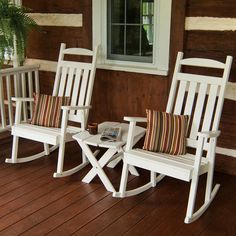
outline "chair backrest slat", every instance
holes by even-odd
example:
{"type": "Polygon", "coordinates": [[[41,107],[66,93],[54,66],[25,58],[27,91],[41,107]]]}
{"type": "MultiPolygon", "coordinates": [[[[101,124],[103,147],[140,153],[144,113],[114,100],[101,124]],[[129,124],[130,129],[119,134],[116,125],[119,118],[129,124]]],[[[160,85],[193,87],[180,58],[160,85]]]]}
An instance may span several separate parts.
{"type": "Polygon", "coordinates": [[[80,92],[80,84],[81,80],[82,70],[81,68],[77,68],[75,77],[73,90],[72,94],[71,103],[72,106],[76,106],[77,105],[79,90],[80,92]]]}
{"type": "Polygon", "coordinates": [[[63,66],[62,71],[61,77],[59,82],[60,82],[58,94],[56,95],[60,96],[64,96],[66,85],[66,81],[68,74],[69,69],[68,67],[64,67],[63,66]]]}
{"type": "MultiPolygon", "coordinates": [[[[197,137],[197,133],[200,131],[205,131],[218,130],[220,117],[221,115],[223,105],[225,88],[227,83],[230,71],[232,60],[232,56],[227,56],[226,62],[224,63],[218,61],[200,58],[193,58],[183,59],[183,53],[178,53],[175,70],[173,75],[173,79],[166,111],[176,114],[181,114],[190,115],[189,119],[188,146],[196,147],[197,137]],[[217,74],[223,70],[222,76],[194,74],[193,71],[194,71],[193,67],[201,67],[217,69],[217,74]],[[188,70],[187,66],[190,66],[190,70],[188,70]],[[187,72],[191,70],[191,74],[187,72]]],[[[206,149],[210,146],[206,142],[203,147],[206,149]]]]}
{"type": "Polygon", "coordinates": [[[194,113],[193,118],[190,135],[190,138],[195,139],[196,139],[197,135],[198,130],[199,132],[200,123],[203,111],[204,105],[205,100],[207,91],[207,84],[205,83],[201,83],[203,84],[200,84],[199,92],[198,93],[196,105],[194,113]]]}
{"type": "Polygon", "coordinates": [[[89,72],[88,70],[84,70],[83,73],[82,77],[82,81],[81,85],[79,98],[78,103],[78,104],[76,105],[81,106],[85,105],[85,98],[87,90],[87,88],[89,80],[89,72]]]}
{"type": "MultiPolygon", "coordinates": [[[[28,97],[32,97],[33,93],[33,83],[32,76],[33,78],[32,74],[32,70],[31,72],[28,72],[28,88],[29,92],[28,97]]],[[[29,104],[30,112],[30,117],[32,117],[33,111],[33,103],[31,103],[29,104]]]]}
{"type": "Polygon", "coordinates": [[[174,113],[179,115],[180,113],[181,115],[182,106],[184,99],[186,89],[187,85],[187,81],[181,81],[179,85],[178,93],[175,105],[174,113]]]}
{"type": "Polygon", "coordinates": [[[193,109],[195,96],[197,88],[197,83],[195,82],[191,82],[189,86],[188,93],[187,97],[186,102],[184,113],[184,115],[189,115],[191,114],[193,109]]]}
{"type": "Polygon", "coordinates": [[[209,95],[208,93],[208,98],[207,102],[206,109],[203,122],[202,129],[203,131],[207,131],[211,129],[210,128],[212,123],[212,114],[214,113],[214,109],[217,97],[218,90],[218,86],[216,85],[211,85],[210,88],[209,95]]]}
{"type": "Polygon", "coordinates": [[[75,69],[74,67],[70,67],[69,70],[69,74],[68,76],[66,88],[65,95],[66,96],[70,97],[71,96],[72,84],[73,86],[73,81],[75,73],[75,69]]]}

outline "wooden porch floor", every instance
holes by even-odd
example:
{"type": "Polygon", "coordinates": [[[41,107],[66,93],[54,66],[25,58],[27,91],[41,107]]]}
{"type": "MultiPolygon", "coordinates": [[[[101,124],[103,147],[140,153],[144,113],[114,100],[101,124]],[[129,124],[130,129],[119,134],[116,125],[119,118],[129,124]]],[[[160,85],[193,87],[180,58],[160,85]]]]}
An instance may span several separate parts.
{"type": "MultiPolygon", "coordinates": [[[[166,177],[157,187],[137,196],[124,199],[112,198],[111,194],[107,192],[97,177],[91,184],[85,184],[80,181],[90,167],[89,166],[80,172],[70,177],[53,179],[52,175],[56,167],[57,151],[49,156],[29,163],[13,165],[4,163],[4,159],[10,155],[11,147],[11,137],[0,138],[0,235],[72,235],[160,235],[181,235],[236,235],[236,229],[236,176],[215,173],[215,181],[222,184],[219,192],[209,209],[198,221],[189,225],[183,223],[185,215],[189,187],[188,183],[166,177]]],[[[80,160],[80,149],[74,141],[68,145],[66,151],[66,167],[74,165],[80,160]]],[[[117,188],[120,180],[121,165],[113,169],[105,169],[117,188]]],[[[29,154],[38,149],[38,145],[23,141],[20,145],[21,155],[29,154]]],[[[131,177],[129,181],[129,187],[136,186],[147,179],[147,173],[141,172],[143,178],[137,177],[131,177]]],[[[203,197],[204,177],[200,179],[199,204],[203,197]]]]}

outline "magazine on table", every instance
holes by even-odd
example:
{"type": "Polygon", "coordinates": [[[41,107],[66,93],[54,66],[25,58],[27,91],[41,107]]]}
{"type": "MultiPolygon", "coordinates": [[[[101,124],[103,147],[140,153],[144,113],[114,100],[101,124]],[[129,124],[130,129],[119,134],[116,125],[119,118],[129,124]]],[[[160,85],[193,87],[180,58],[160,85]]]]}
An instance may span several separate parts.
{"type": "Polygon", "coordinates": [[[108,127],[110,128],[105,128],[102,133],[101,136],[101,141],[120,141],[121,137],[121,127],[108,127]]]}

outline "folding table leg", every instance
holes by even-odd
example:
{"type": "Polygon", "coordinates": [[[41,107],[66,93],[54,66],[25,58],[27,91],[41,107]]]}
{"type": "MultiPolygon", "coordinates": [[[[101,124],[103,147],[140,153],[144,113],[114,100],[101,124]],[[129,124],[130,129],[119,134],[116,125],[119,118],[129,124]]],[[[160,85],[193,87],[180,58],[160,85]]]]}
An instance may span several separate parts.
{"type": "MultiPolygon", "coordinates": [[[[113,148],[114,149],[108,149],[104,154],[99,160],[98,162],[102,169],[105,165],[106,165],[113,156],[117,151],[117,150],[113,148]]],[[[82,181],[86,183],[90,183],[92,180],[97,174],[96,168],[94,166],[88,173],[82,180],[82,181]]],[[[95,157],[93,158],[96,159],[97,162],[97,159],[95,157]]]]}
{"type": "MultiPolygon", "coordinates": [[[[124,150],[122,147],[115,156],[114,155],[112,159],[113,159],[107,166],[107,167],[112,168],[114,168],[123,158],[123,154],[124,150]],[[117,158],[115,157],[117,154],[117,158]]],[[[134,166],[129,165],[129,171],[132,175],[139,176],[139,174],[137,170],[134,166]]]]}
{"type": "MultiPolygon", "coordinates": [[[[103,170],[101,166],[97,160],[94,156],[91,150],[88,146],[87,144],[86,144],[82,141],[78,141],[82,149],[85,153],[89,161],[93,167],[92,171],[93,169],[95,172],[95,176],[98,175],[104,185],[107,190],[108,191],[112,192],[116,192],[115,189],[104,171],[103,170]]],[[[116,151],[115,149],[108,149],[108,150],[104,155],[107,153],[107,158],[112,156],[113,156],[116,151]]],[[[83,180],[82,180],[83,182],[85,181],[83,180]]],[[[105,157],[104,160],[105,162],[105,157]]],[[[104,164],[105,165],[107,162],[104,164]]]]}

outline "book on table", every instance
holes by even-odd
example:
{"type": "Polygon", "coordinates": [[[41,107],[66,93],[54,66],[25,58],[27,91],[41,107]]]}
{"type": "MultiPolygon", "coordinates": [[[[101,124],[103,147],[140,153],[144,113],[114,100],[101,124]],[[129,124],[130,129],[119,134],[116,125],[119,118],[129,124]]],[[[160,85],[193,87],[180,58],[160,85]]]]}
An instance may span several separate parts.
{"type": "Polygon", "coordinates": [[[121,137],[121,127],[107,127],[109,128],[105,128],[102,132],[101,137],[101,141],[120,141],[121,137]]]}

